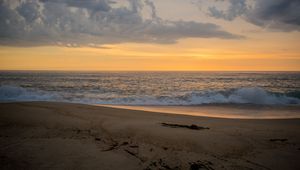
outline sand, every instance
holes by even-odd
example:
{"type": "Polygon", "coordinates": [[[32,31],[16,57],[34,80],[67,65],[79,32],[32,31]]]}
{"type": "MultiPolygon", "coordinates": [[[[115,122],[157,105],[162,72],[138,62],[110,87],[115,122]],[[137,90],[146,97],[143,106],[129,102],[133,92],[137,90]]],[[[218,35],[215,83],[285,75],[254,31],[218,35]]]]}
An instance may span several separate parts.
{"type": "Polygon", "coordinates": [[[89,105],[47,102],[26,102],[22,103],[0,103],[0,169],[99,169],[108,170],[122,169],[126,170],[143,169],[255,169],[300,169],[300,119],[283,119],[269,120],[212,118],[196,116],[159,113],[89,105]]]}

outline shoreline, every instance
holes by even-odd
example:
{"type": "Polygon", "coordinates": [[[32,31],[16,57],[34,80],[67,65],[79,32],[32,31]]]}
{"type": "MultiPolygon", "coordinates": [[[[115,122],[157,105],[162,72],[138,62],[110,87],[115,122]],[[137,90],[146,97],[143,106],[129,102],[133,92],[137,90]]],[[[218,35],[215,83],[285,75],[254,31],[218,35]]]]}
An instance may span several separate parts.
{"type": "Polygon", "coordinates": [[[237,119],[255,119],[253,120],[260,119],[300,119],[299,110],[300,112],[300,106],[296,105],[285,106],[275,105],[276,106],[268,105],[263,105],[243,104],[239,105],[235,104],[205,104],[207,105],[176,106],[168,105],[170,106],[154,105],[142,105],[138,106],[130,105],[115,105],[95,104],[91,104],[96,106],[109,107],[113,108],[134,110],[141,111],[145,111],[161,113],[169,114],[184,115],[205,117],[212,118],[237,119]]]}
{"type": "Polygon", "coordinates": [[[18,102],[16,103],[0,103],[0,164],[3,169],[112,169],[188,169],[196,168],[211,169],[299,169],[300,149],[300,119],[228,119],[163,113],[157,112],[141,111],[71,103],[49,102],[18,102]]]}
{"type": "Polygon", "coordinates": [[[296,119],[300,119],[300,114],[298,113],[300,110],[300,105],[271,105],[249,104],[227,104],[229,103],[221,104],[213,104],[191,105],[130,105],[102,104],[95,104],[61,101],[2,101],[0,104],[37,103],[60,103],[67,104],[84,105],[102,107],[140,111],[156,113],[176,115],[181,115],[201,117],[212,118],[228,119],[247,120],[275,120],[296,119]]]}

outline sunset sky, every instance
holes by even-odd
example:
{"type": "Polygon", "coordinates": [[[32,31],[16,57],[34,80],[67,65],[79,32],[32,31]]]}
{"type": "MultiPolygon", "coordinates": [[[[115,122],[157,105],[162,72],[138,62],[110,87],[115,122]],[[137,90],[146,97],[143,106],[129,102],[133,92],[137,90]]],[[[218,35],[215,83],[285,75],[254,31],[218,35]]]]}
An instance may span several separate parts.
{"type": "Polygon", "coordinates": [[[288,71],[300,71],[300,0],[160,0],[88,0],[84,1],[78,0],[0,0],[0,70],[7,70],[189,70],[198,71],[218,70],[269,71],[281,70],[288,71]]]}

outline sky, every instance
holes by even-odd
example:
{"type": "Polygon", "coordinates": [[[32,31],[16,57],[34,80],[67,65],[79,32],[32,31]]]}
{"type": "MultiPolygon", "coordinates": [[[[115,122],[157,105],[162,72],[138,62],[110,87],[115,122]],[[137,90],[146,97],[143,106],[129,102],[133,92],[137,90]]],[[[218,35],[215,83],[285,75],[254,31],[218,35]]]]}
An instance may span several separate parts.
{"type": "Polygon", "coordinates": [[[145,0],[0,0],[0,70],[99,70],[116,71],[121,70],[192,71],[300,71],[300,0],[294,0],[145,0]]]}

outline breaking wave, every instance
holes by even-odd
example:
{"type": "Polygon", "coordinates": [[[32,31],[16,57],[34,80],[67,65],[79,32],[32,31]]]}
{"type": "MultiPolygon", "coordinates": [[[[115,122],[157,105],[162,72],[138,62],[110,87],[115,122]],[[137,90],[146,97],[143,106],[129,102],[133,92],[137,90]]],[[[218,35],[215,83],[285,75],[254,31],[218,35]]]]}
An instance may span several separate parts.
{"type": "Polygon", "coordinates": [[[0,86],[0,100],[1,102],[18,101],[52,101],[59,100],[59,96],[52,94],[49,92],[41,91],[41,90],[22,88],[23,87],[14,86],[2,85],[4,86],[0,86]]]}
{"type": "Polygon", "coordinates": [[[108,101],[104,104],[114,104],[135,105],[183,105],[187,106],[190,105],[213,104],[247,104],[270,105],[300,105],[300,99],[295,97],[291,97],[283,94],[277,93],[272,93],[265,90],[261,88],[240,88],[238,89],[233,89],[225,91],[210,91],[192,92],[181,95],[173,96],[166,96],[152,97],[154,96],[134,97],[120,98],[108,101]]]}
{"type": "Polygon", "coordinates": [[[14,86],[9,86],[5,85],[0,87],[0,102],[19,101],[58,101],[95,104],[101,104],[124,105],[183,105],[187,106],[191,105],[212,104],[247,104],[270,105],[300,105],[299,91],[291,92],[287,93],[287,94],[270,92],[262,88],[256,87],[244,88],[232,89],[221,91],[207,90],[209,91],[195,91],[182,94],[172,94],[165,96],[137,96],[119,97],[115,96],[114,98],[101,98],[89,97],[89,94],[86,94],[80,97],[63,94],[63,92],[57,93],[14,86]]]}

